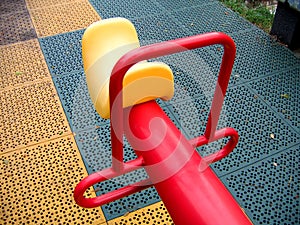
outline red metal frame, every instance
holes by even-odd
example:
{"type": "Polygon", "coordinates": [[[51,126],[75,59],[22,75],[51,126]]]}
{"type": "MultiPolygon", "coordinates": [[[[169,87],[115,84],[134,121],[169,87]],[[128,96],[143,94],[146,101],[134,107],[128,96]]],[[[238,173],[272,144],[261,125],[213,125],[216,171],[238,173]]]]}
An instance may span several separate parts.
{"type": "Polygon", "coordinates": [[[235,45],[232,39],[224,33],[212,32],[213,33],[202,34],[184,38],[163,42],[141,47],[133,50],[126,54],[118,61],[113,70],[110,79],[110,84],[109,88],[110,94],[111,125],[112,156],[113,160],[112,167],[116,170],[122,170],[123,154],[123,108],[122,87],[124,77],[129,68],[136,63],[141,61],[172,54],[216,44],[223,45],[224,51],[216,87],[204,135],[207,140],[215,140],[214,136],[222,107],[234,62],[236,50],[235,45]]]}
{"type": "Polygon", "coordinates": [[[194,224],[196,220],[198,224],[251,224],[250,221],[224,186],[210,168],[208,164],[219,160],[228,155],[236,145],[238,140],[238,133],[232,128],[216,129],[233,65],[235,57],[235,44],[230,37],[222,33],[214,32],[145,46],[131,51],[123,56],[114,67],[110,80],[110,97],[112,157],[112,167],[90,175],[81,181],[74,190],[74,196],[76,203],[84,207],[96,207],[126,196],[154,185],[167,208],[172,218],[176,224],[194,224]],[[129,68],[137,62],[170,54],[207,46],[221,43],[224,47],[224,52],[217,83],[204,135],[188,141],[154,101],[148,102],[123,109],[122,85],[124,76],[129,68]],[[144,167],[150,178],[94,198],[85,198],[84,193],[92,185],[137,169],[144,167]],[[225,137],[230,137],[228,143],[220,150],[202,159],[194,148],[225,137]],[[138,158],[129,162],[123,162],[123,132],[137,154],[138,158]],[[160,141],[158,137],[151,139],[153,131],[148,130],[149,124],[159,117],[159,124],[153,128],[158,133],[165,131],[160,141]]]}

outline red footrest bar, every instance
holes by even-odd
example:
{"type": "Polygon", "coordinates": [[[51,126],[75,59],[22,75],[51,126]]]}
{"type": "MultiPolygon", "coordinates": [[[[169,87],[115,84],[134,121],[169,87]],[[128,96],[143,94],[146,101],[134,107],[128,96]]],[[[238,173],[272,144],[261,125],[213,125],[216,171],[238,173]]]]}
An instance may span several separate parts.
{"type": "Polygon", "coordinates": [[[122,175],[133,171],[142,168],[143,164],[143,160],[141,156],[136,159],[122,164],[122,170],[116,171],[112,168],[108,168],[98,172],[92,174],[83,179],[76,187],[74,191],[74,198],[77,204],[83,207],[90,208],[97,207],[108,203],[124,197],[150,187],[152,185],[150,180],[148,179],[138,182],[129,185],[113,191],[103,194],[97,197],[91,198],[87,198],[83,196],[86,190],[96,184],[122,175]]]}

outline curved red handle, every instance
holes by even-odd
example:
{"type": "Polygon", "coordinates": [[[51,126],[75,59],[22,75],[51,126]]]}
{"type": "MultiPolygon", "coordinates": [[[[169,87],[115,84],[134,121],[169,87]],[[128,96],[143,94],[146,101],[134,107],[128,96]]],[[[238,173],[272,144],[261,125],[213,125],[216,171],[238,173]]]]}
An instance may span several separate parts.
{"type": "Polygon", "coordinates": [[[215,141],[226,137],[230,137],[229,141],[227,143],[223,148],[216,152],[204,157],[204,160],[209,163],[213,163],[222,159],[232,152],[236,145],[237,145],[239,137],[238,133],[235,129],[231,128],[222,128],[224,129],[217,130],[214,135],[210,140],[205,137],[204,135],[193,139],[189,140],[190,144],[195,148],[215,141]]]}

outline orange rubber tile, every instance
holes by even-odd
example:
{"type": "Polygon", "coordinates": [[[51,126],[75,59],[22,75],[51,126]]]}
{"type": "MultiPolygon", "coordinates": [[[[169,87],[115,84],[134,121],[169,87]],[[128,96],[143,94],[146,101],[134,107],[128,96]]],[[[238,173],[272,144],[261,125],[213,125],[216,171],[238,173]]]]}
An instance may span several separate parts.
{"type": "MultiPolygon", "coordinates": [[[[106,224],[101,208],[87,209],[78,206],[73,199],[73,191],[76,185],[81,179],[87,175],[83,162],[72,135],[67,136],[16,151],[0,155],[0,175],[1,179],[0,192],[0,224],[6,225],[39,224],[49,224],[53,225],[66,224],[91,224],[95,225],[106,224]]],[[[86,192],[88,197],[95,197],[94,190],[90,189],[86,192]]]]}
{"type": "Polygon", "coordinates": [[[29,10],[34,26],[35,26],[38,37],[44,37],[81,29],[88,27],[92,23],[96,21],[100,20],[100,17],[87,0],[77,1],[64,4],[50,6],[45,8],[41,8],[29,10]]]}
{"type": "Polygon", "coordinates": [[[150,224],[160,224],[169,225],[174,224],[168,212],[163,203],[164,202],[159,202],[144,208],[138,210],[133,212],[130,212],[121,217],[108,221],[108,225],[135,225],[139,224],[143,225],[150,224]]]}
{"type": "Polygon", "coordinates": [[[37,39],[33,39],[31,40],[10,45],[0,46],[0,90],[13,87],[22,84],[46,78],[50,78],[50,74],[47,66],[42,52],[40,48],[39,43],[37,39]]]}
{"type": "Polygon", "coordinates": [[[6,90],[0,91],[0,154],[6,152],[15,150],[22,147],[26,147],[33,144],[36,144],[42,141],[46,141],[71,133],[68,123],[58,97],[54,86],[50,78],[39,82],[29,84],[6,90]]]}

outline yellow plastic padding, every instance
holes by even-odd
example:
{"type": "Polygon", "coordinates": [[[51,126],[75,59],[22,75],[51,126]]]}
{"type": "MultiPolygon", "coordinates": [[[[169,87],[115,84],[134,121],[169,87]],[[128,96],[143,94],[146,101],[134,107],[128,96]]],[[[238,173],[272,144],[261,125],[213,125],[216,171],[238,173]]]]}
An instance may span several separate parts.
{"type": "MultiPolygon", "coordinates": [[[[87,28],[82,39],[82,49],[84,69],[86,75],[89,92],[96,109],[102,118],[110,118],[109,88],[109,79],[113,68],[118,60],[126,53],[140,46],[137,34],[133,25],[129,20],[122,18],[112,18],[99,21],[94,23],[87,28]]],[[[165,100],[171,99],[174,93],[174,81],[173,74],[169,66],[161,62],[151,62],[143,61],[132,66],[125,75],[123,82],[123,107],[126,107],[141,103],[158,98],[165,100]]]]}

